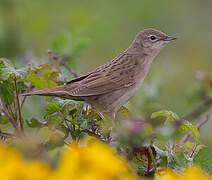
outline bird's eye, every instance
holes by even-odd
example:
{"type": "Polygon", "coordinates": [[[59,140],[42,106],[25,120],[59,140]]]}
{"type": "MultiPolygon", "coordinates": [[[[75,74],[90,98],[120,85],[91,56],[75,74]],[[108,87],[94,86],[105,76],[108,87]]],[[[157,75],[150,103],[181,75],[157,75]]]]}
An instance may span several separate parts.
{"type": "Polygon", "coordinates": [[[153,41],[157,39],[156,36],[152,35],[151,37],[150,35],[150,39],[153,41]]]}

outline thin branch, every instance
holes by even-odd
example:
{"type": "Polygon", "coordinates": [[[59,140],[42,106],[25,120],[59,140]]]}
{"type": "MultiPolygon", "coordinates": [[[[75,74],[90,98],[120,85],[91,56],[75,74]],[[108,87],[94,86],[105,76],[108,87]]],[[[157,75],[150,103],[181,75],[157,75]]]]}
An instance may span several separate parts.
{"type": "Polygon", "coordinates": [[[22,119],[21,108],[19,99],[18,90],[17,81],[16,77],[14,77],[15,87],[16,97],[18,109],[19,121],[22,134],[23,132],[24,134],[23,124],[22,119]]]}
{"type": "Polygon", "coordinates": [[[11,117],[8,112],[5,104],[1,98],[0,96],[0,98],[2,106],[2,110],[4,113],[6,117],[7,115],[7,117],[14,128],[17,134],[19,134],[19,130],[17,124],[17,122],[12,118],[11,117]]]}
{"type": "Polygon", "coordinates": [[[184,120],[189,120],[198,118],[201,114],[205,113],[212,105],[212,98],[210,97],[208,97],[202,105],[201,105],[192,112],[189,114],[185,116],[178,121],[177,120],[176,124],[178,127],[182,125],[184,120]]]}
{"type": "MultiPolygon", "coordinates": [[[[26,98],[29,96],[24,96],[21,103],[21,111],[22,109],[24,104],[26,100],[26,98]]],[[[26,92],[29,92],[32,88],[33,87],[32,84],[30,84],[26,92]]]]}
{"type": "Polygon", "coordinates": [[[14,138],[16,136],[13,134],[0,131],[0,136],[6,138],[14,138]]]}
{"type": "Polygon", "coordinates": [[[13,105],[15,118],[14,118],[17,122],[17,115],[18,117],[17,113],[18,115],[16,106],[15,102],[12,103],[13,105]]]}
{"type": "Polygon", "coordinates": [[[8,111],[14,120],[17,121],[17,117],[13,111],[11,107],[11,105],[8,105],[6,106],[8,111]]]}
{"type": "MultiPolygon", "coordinates": [[[[191,135],[192,137],[192,132],[190,131],[188,131],[185,135],[180,141],[179,143],[176,143],[181,147],[187,142],[190,137],[191,135]]],[[[207,115],[206,115],[205,119],[204,119],[198,124],[196,126],[199,132],[200,130],[200,128],[212,118],[212,113],[207,115]]]]}
{"type": "Polygon", "coordinates": [[[50,57],[54,60],[60,65],[65,67],[69,72],[71,74],[75,77],[78,77],[79,76],[77,72],[73,70],[70,66],[68,66],[66,62],[62,60],[62,58],[56,55],[50,50],[48,50],[48,53],[50,57]]]}

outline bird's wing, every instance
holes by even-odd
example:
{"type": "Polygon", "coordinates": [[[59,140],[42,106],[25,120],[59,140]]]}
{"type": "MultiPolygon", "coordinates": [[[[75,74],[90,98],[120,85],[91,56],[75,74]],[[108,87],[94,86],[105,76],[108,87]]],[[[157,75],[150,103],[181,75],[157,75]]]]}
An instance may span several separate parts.
{"type": "Polygon", "coordinates": [[[78,86],[77,87],[70,90],[69,93],[72,96],[90,96],[103,94],[107,93],[123,88],[131,86],[135,83],[134,78],[136,66],[136,61],[131,59],[130,55],[124,54],[122,54],[122,55],[113,60],[106,64],[100,67],[88,74],[75,79],[69,82],[67,85],[77,82],[78,86]]]}

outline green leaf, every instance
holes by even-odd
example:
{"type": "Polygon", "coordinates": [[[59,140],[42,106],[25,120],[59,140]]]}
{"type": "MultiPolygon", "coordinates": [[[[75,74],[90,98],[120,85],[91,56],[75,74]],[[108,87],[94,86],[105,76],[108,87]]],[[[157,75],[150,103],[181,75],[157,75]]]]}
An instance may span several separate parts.
{"type": "Polygon", "coordinates": [[[166,110],[162,110],[160,111],[159,111],[152,113],[151,118],[162,117],[166,117],[165,123],[163,124],[170,124],[168,123],[172,122],[176,121],[180,119],[178,115],[175,113],[171,111],[166,110]]]}
{"type": "Polygon", "coordinates": [[[46,84],[45,80],[40,79],[33,71],[32,73],[31,73],[27,76],[26,81],[31,82],[35,87],[39,89],[43,89],[47,88],[47,84],[46,84]]]}
{"type": "Polygon", "coordinates": [[[28,126],[32,128],[34,128],[41,127],[41,126],[46,124],[46,122],[41,122],[38,120],[34,118],[30,119],[32,120],[28,120],[26,121],[28,126]]]}
{"type": "Polygon", "coordinates": [[[0,124],[7,124],[9,121],[8,117],[4,115],[2,114],[4,113],[0,114],[0,124]]]}
{"type": "Polygon", "coordinates": [[[49,103],[47,106],[46,113],[47,115],[51,115],[55,113],[60,111],[60,106],[58,104],[54,103],[49,103]]]}
{"type": "Polygon", "coordinates": [[[195,157],[194,156],[193,162],[194,164],[199,166],[203,168],[206,171],[212,172],[212,149],[211,147],[208,147],[201,149],[195,157]]]}
{"type": "Polygon", "coordinates": [[[122,106],[122,108],[121,106],[117,113],[119,117],[120,116],[128,119],[130,118],[130,113],[128,109],[126,107],[122,106]]]}
{"type": "Polygon", "coordinates": [[[25,68],[18,69],[14,68],[10,62],[9,61],[9,60],[2,58],[0,60],[0,78],[4,80],[9,80],[7,79],[14,76],[19,77],[24,77],[22,76],[26,73],[27,69],[25,68]]]}
{"type": "Polygon", "coordinates": [[[64,120],[61,116],[55,115],[56,116],[51,116],[46,119],[47,121],[47,123],[48,127],[52,128],[56,128],[59,127],[64,120]]]}
{"type": "Polygon", "coordinates": [[[168,163],[169,167],[170,167],[177,170],[182,170],[183,168],[189,166],[187,165],[191,163],[191,161],[187,160],[184,154],[183,153],[179,153],[175,155],[172,155],[172,158],[169,158],[168,163]]]}
{"type": "Polygon", "coordinates": [[[77,113],[78,110],[74,107],[72,108],[70,108],[69,111],[69,115],[72,116],[76,113],[77,113]]]}
{"type": "Polygon", "coordinates": [[[81,128],[84,129],[89,129],[90,127],[90,126],[87,120],[84,120],[80,125],[81,128]]]}
{"type": "Polygon", "coordinates": [[[56,98],[58,103],[61,107],[62,108],[67,105],[76,106],[74,105],[79,103],[78,102],[73,100],[67,99],[64,100],[60,98],[56,98]]]}
{"type": "Polygon", "coordinates": [[[13,102],[14,98],[14,89],[15,91],[14,85],[6,80],[7,81],[0,81],[0,94],[3,100],[6,104],[11,104],[13,102]]]}
{"type": "Polygon", "coordinates": [[[188,132],[186,131],[191,131],[197,144],[201,143],[200,142],[200,135],[198,130],[196,126],[193,125],[189,122],[187,121],[186,120],[182,126],[181,124],[181,128],[182,130],[188,132]]]}
{"type": "Polygon", "coordinates": [[[24,83],[23,81],[18,81],[17,85],[18,87],[18,93],[22,93],[22,92],[26,91],[27,87],[24,83]]]}

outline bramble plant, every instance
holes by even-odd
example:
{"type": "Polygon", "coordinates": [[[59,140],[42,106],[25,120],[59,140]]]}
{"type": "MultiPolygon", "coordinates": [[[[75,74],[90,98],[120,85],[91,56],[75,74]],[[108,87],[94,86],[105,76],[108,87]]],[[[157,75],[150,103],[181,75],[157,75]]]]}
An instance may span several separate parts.
{"type": "MultiPolygon", "coordinates": [[[[71,37],[69,33],[61,36],[53,42],[53,51],[48,51],[50,63],[37,65],[32,63],[22,68],[16,68],[9,59],[1,58],[0,61],[0,136],[5,144],[12,145],[21,151],[23,155],[29,159],[36,159],[31,161],[30,166],[21,157],[19,153],[4,145],[0,144],[0,153],[1,175],[5,179],[12,179],[16,178],[27,179],[68,179],[72,178],[85,179],[97,179],[101,176],[107,179],[137,179],[141,176],[153,177],[156,173],[156,179],[164,179],[169,176],[176,180],[181,177],[172,171],[182,172],[188,168],[183,176],[187,180],[190,172],[194,172],[199,176],[202,172],[210,174],[212,171],[212,148],[201,144],[200,135],[200,128],[208,121],[212,118],[212,113],[204,114],[212,104],[212,98],[208,95],[212,87],[206,88],[203,86],[204,101],[202,105],[188,115],[181,117],[172,111],[168,110],[159,110],[151,115],[152,121],[162,120],[164,122],[155,126],[144,120],[134,118],[126,107],[121,107],[117,115],[116,121],[112,122],[106,114],[104,121],[89,105],[77,101],[52,97],[43,97],[42,102],[34,106],[32,102],[37,98],[19,97],[21,93],[32,91],[35,89],[41,89],[53,87],[64,83],[69,79],[79,75],[74,69],[76,66],[76,59],[80,54],[88,45],[90,40],[86,38],[71,37]],[[18,166],[28,170],[19,171],[17,176],[10,177],[9,173],[3,168],[14,169],[10,171],[13,175],[15,172],[13,165],[15,161],[18,166]],[[203,114],[204,116],[199,123],[195,125],[191,122],[203,114]],[[39,159],[45,160],[47,164],[36,161],[39,159]],[[33,116],[33,111],[39,112],[39,115],[33,116]],[[4,156],[9,160],[4,163],[4,156]],[[69,149],[63,152],[64,146],[69,149]],[[41,109],[44,105],[45,110],[41,109]]],[[[201,79],[198,83],[207,85],[209,82],[201,79]]],[[[210,178],[209,175],[204,174],[204,179],[210,178]]],[[[199,93],[197,90],[193,93],[199,93]]]]}

